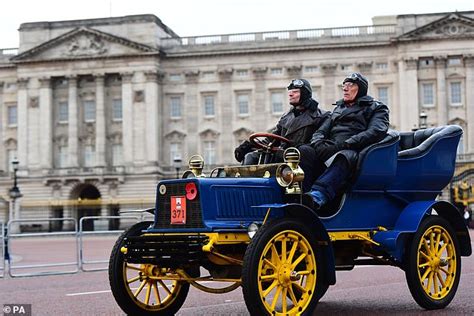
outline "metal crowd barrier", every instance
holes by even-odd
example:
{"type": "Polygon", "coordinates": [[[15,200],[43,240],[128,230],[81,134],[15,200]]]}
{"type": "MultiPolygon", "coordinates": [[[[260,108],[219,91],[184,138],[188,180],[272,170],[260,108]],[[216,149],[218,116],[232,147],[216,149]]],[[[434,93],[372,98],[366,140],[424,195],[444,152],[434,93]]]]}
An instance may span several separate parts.
{"type": "Polygon", "coordinates": [[[9,269],[8,269],[10,277],[22,277],[29,276],[48,275],[71,274],[77,273],[79,270],[79,259],[77,245],[77,221],[73,218],[42,218],[38,219],[9,220],[8,225],[7,246],[9,251],[10,259],[14,254],[14,250],[11,245],[12,239],[19,238],[29,237],[64,236],[73,236],[76,240],[76,261],[72,262],[47,263],[28,265],[14,265],[14,260],[9,260],[9,269]],[[74,225],[74,231],[60,232],[34,233],[11,233],[13,227],[19,226],[19,223],[27,223],[50,222],[55,221],[72,222],[74,225]],[[75,268],[70,270],[45,271],[17,274],[13,273],[13,270],[44,268],[63,267],[72,266],[75,268]]]}
{"type": "Polygon", "coordinates": [[[91,268],[87,268],[83,265],[92,264],[108,264],[110,258],[99,260],[86,260],[84,254],[84,249],[83,236],[100,235],[111,235],[115,234],[117,235],[121,234],[125,230],[110,230],[88,231],[84,231],[84,221],[89,220],[117,219],[134,219],[138,221],[142,218],[139,216],[88,216],[86,217],[82,217],[79,222],[78,242],[79,256],[79,267],[81,270],[86,272],[106,270],[108,267],[91,268]]]}
{"type": "Polygon", "coordinates": [[[1,244],[0,245],[1,253],[0,251],[1,256],[0,265],[0,278],[3,278],[5,275],[5,259],[6,261],[5,254],[5,241],[6,243],[5,234],[4,223],[2,222],[0,222],[0,230],[1,228],[0,237],[1,237],[0,240],[1,244]]]}

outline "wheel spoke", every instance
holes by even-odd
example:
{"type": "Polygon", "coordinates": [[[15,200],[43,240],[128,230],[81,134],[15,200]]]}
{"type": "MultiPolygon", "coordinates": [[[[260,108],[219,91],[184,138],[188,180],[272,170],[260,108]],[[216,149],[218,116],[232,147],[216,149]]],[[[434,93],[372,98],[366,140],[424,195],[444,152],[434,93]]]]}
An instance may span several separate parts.
{"type": "Polygon", "coordinates": [[[272,262],[274,262],[277,266],[281,264],[281,261],[277,250],[274,244],[273,243],[271,248],[272,252],[272,262]]]}
{"type": "Polygon", "coordinates": [[[431,268],[428,268],[424,273],[422,277],[421,278],[421,282],[424,282],[426,278],[427,278],[429,273],[431,272],[431,268]]]}
{"type": "Polygon", "coordinates": [[[437,270],[436,275],[443,289],[445,287],[445,283],[439,271],[438,272],[437,270]]]}
{"type": "Polygon", "coordinates": [[[422,251],[420,249],[419,253],[427,260],[430,260],[430,257],[422,251]]]}
{"type": "Polygon", "coordinates": [[[436,295],[438,292],[439,291],[438,286],[437,277],[437,273],[433,271],[433,273],[431,275],[432,279],[433,277],[433,282],[434,294],[436,295]]]}
{"type": "Polygon", "coordinates": [[[157,282],[154,282],[154,293],[156,298],[157,304],[157,305],[161,305],[161,300],[158,287],[157,282]]]}
{"type": "Polygon", "coordinates": [[[426,288],[428,292],[431,292],[432,285],[433,279],[432,275],[433,273],[430,269],[430,273],[429,273],[427,286],[426,288]]]}
{"type": "Polygon", "coordinates": [[[277,266],[272,263],[271,261],[266,258],[262,261],[265,261],[263,262],[269,265],[269,266],[275,270],[277,270],[277,266]]]}
{"type": "Polygon", "coordinates": [[[266,297],[275,287],[276,285],[277,287],[278,282],[279,281],[275,280],[274,281],[263,293],[263,297],[266,297]]]}
{"type": "MultiPolygon", "coordinates": [[[[431,254],[432,253],[430,248],[428,244],[426,239],[424,237],[422,240],[422,244],[425,250],[427,250],[428,254],[431,254]]],[[[420,252],[422,252],[421,249],[420,252]]]]}
{"type": "Polygon", "coordinates": [[[127,280],[127,284],[133,283],[134,282],[140,279],[141,276],[139,276],[141,275],[137,276],[133,278],[127,280]]]}
{"type": "Polygon", "coordinates": [[[151,292],[153,283],[151,282],[147,282],[147,288],[145,298],[145,304],[148,305],[149,305],[150,297],[151,292]]]}
{"type": "Polygon", "coordinates": [[[305,271],[298,271],[298,275],[309,275],[311,272],[307,270],[303,270],[305,271]]]}
{"type": "Polygon", "coordinates": [[[444,272],[447,276],[451,273],[443,267],[440,267],[440,270],[444,272]]]}
{"type": "Polygon", "coordinates": [[[140,267],[138,267],[127,264],[126,267],[128,269],[139,271],[140,271],[144,270],[140,267]]]}
{"type": "Polygon", "coordinates": [[[285,263],[286,262],[287,252],[286,254],[287,248],[286,237],[283,237],[281,243],[281,262],[285,263]]]}
{"type": "Polygon", "coordinates": [[[146,285],[147,281],[145,280],[143,280],[139,287],[134,294],[135,297],[139,297],[138,296],[142,290],[145,285],[146,285]]]}
{"type": "Polygon", "coordinates": [[[443,245],[436,254],[438,256],[436,257],[441,257],[442,254],[447,247],[448,245],[448,243],[444,243],[443,245]]]}
{"type": "Polygon", "coordinates": [[[288,289],[289,294],[292,302],[294,306],[296,306],[298,302],[298,300],[297,300],[293,290],[292,286],[289,286],[288,289]]]}
{"type": "Polygon", "coordinates": [[[435,252],[434,237],[434,233],[432,230],[429,235],[430,239],[430,253],[432,254],[437,252],[435,252]]]}
{"type": "Polygon", "coordinates": [[[294,285],[299,292],[306,293],[307,291],[306,289],[301,286],[301,285],[297,283],[293,283],[293,287],[294,285]]]}
{"type": "Polygon", "coordinates": [[[288,262],[291,262],[293,259],[293,257],[297,249],[297,247],[299,242],[296,239],[293,243],[293,244],[288,257],[288,262]]]}
{"type": "Polygon", "coordinates": [[[304,253],[300,255],[292,264],[292,269],[294,270],[296,267],[307,255],[308,254],[304,253]]]}
{"type": "Polygon", "coordinates": [[[429,266],[429,262],[425,262],[425,263],[420,264],[419,263],[418,268],[422,268],[428,266],[429,266]]]}
{"type": "Polygon", "coordinates": [[[282,313],[284,313],[284,315],[287,311],[287,292],[288,292],[287,288],[283,288],[282,299],[282,313]]]}
{"type": "Polygon", "coordinates": [[[441,234],[442,236],[441,232],[438,232],[436,236],[436,240],[435,249],[434,248],[435,253],[438,253],[439,248],[441,239],[441,234]]]}
{"type": "Polygon", "coordinates": [[[158,281],[164,290],[170,295],[171,295],[171,291],[169,290],[167,286],[162,280],[158,280],[158,281]]]}
{"type": "Polygon", "coordinates": [[[261,276],[260,279],[263,281],[271,280],[275,280],[277,278],[277,274],[275,272],[274,274],[261,276]]]}
{"type": "Polygon", "coordinates": [[[276,290],[276,292],[271,305],[272,310],[274,310],[277,302],[281,293],[282,289],[281,285],[280,287],[279,285],[276,290]]]}

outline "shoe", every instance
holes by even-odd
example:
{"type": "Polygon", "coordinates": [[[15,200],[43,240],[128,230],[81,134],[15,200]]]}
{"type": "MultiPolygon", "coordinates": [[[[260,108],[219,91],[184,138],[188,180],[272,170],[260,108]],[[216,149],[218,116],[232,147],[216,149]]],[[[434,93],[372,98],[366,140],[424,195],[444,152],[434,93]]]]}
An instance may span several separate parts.
{"type": "Polygon", "coordinates": [[[328,199],[327,199],[326,195],[321,192],[321,191],[316,190],[312,190],[307,194],[310,195],[313,201],[314,205],[314,209],[319,209],[324,205],[326,204],[328,199]]]}

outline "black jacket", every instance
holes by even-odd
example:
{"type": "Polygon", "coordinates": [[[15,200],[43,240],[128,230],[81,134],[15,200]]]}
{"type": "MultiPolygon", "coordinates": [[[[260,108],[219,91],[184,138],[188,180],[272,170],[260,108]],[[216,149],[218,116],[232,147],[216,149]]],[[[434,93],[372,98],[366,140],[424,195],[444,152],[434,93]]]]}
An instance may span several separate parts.
{"type": "Polygon", "coordinates": [[[347,158],[351,165],[357,160],[357,153],[361,150],[369,145],[377,142],[384,138],[389,126],[389,110],[387,106],[381,102],[374,99],[370,96],[363,96],[357,100],[355,104],[350,107],[346,107],[342,99],[336,102],[336,107],[330,115],[330,118],[325,120],[317,131],[313,135],[311,142],[318,156],[318,143],[327,142],[331,142],[341,145],[339,146],[346,149],[340,152],[347,158]]]}
{"type": "Polygon", "coordinates": [[[309,99],[314,103],[304,111],[300,112],[294,108],[282,116],[275,127],[271,132],[272,133],[287,138],[292,142],[290,146],[297,147],[304,144],[309,144],[312,136],[318,128],[325,117],[329,116],[329,113],[318,108],[318,104],[315,100],[309,99]]]}

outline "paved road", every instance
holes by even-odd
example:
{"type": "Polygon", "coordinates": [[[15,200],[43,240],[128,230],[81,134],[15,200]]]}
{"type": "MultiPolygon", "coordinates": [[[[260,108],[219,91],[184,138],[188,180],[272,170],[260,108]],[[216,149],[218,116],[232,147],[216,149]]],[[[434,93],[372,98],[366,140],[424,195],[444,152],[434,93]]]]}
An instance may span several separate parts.
{"type": "MultiPolygon", "coordinates": [[[[449,307],[442,311],[426,312],[419,308],[411,297],[402,271],[392,267],[361,267],[350,271],[337,273],[337,284],[331,287],[318,305],[316,313],[323,315],[378,315],[382,314],[399,315],[466,315],[474,315],[474,256],[463,258],[461,280],[457,295],[449,307]]],[[[107,272],[80,272],[76,274],[19,278],[10,278],[0,279],[0,305],[14,303],[32,303],[33,315],[123,315],[110,293],[107,272]]],[[[192,288],[188,298],[178,315],[248,315],[240,288],[228,294],[216,295],[203,293],[192,288]]],[[[86,242],[85,252],[90,260],[108,257],[109,245],[113,242],[111,238],[92,238],[86,242]]],[[[16,265],[32,261],[39,262],[48,257],[48,253],[30,245],[28,255],[22,253],[21,241],[17,246],[16,265]]],[[[74,244],[65,239],[47,240],[50,249],[55,249],[54,253],[71,251],[74,255],[74,244]]],[[[471,239],[474,240],[474,231],[471,231],[471,239]]],[[[53,260],[60,260],[57,255],[53,260]]]]}

